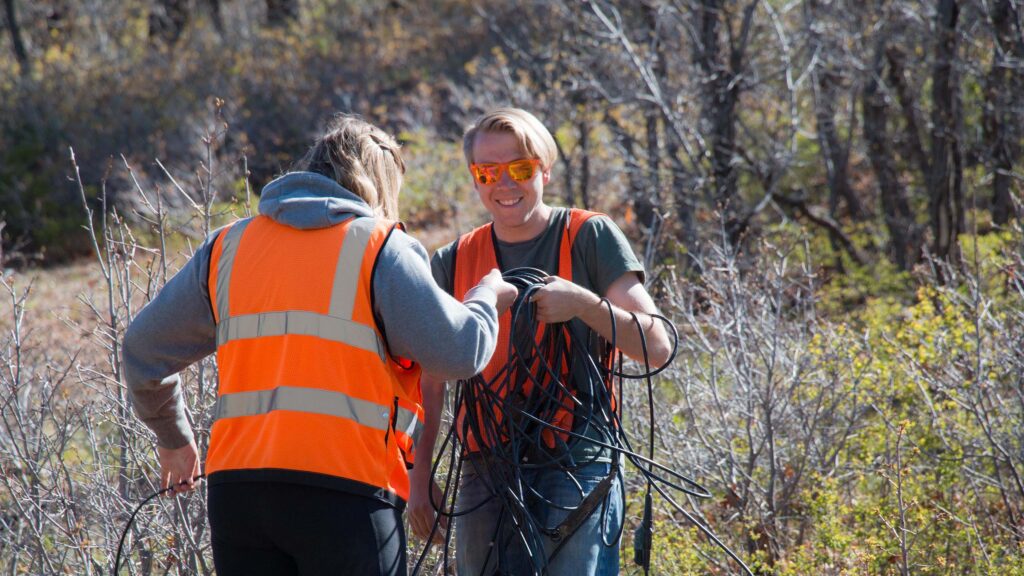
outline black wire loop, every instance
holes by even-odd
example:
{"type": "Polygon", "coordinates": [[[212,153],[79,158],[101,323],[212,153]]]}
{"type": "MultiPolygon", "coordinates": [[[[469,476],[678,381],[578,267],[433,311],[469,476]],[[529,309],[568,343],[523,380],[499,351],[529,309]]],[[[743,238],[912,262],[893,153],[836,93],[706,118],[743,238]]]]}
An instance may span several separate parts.
{"type": "MultiPolygon", "coordinates": [[[[176,485],[172,485],[153,493],[146,498],[134,509],[127,522],[121,534],[112,572],[112,576],[117,576],[121,563],[121,559],[124,543],[129,530],[138,512],[147,504],[154,499],[162,495],[173,491],[176,487],[187,485],[189,481],[181,481],[176,485]]],[[[195,482],[204,478],[206,474],[200,474],[191,480],[195,482]]]]}

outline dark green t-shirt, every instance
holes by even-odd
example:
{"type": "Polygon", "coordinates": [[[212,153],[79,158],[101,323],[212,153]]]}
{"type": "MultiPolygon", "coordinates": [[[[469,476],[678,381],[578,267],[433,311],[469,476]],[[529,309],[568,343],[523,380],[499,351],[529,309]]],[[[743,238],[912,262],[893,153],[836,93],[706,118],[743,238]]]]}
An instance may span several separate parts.
{"type": "MultiPolygon", "coordinates": [[[[611,284],[626,273],[636,273],[642,283],[644,271],[623,233],[606,215],[589,218],[581,227],[571,250],[573,282],[600,296],[605,296],[611,284]]],[[[561,233],[565,229],[569,211],[564,208],[553,208],[549,225],[539,236],[527,241],[515,243],[497,242],[498,259],[504,271],[525,266],[540,269],[551,275],[557,275],[561,233]]],[[[452,263],[457,240],[437,250],[431,261],[433,275],[438,286],[452,294],[452,263]]],[[[572,450],[573,459],[578,462],[599,461],[610,461],[610,451],[588,442],[580,442],[572,450]]],[[[573,319],[571,331],[575,335],[583,335],[591,343],[590,350],[596,361],[601,347],[598,335],[578,319],[573,319]]],[[[609,422],[597,427],[587,427],[583,434],[609,443],[609,438],[600,438],[600,429],[610,430],[609,422]]],[[[573,372],[574,382],[588,377],[585,368],[573,372]]],[[[580,397],[583,403],[591,401],[589,397],[580,397]]],[[[574,427],[578,429],[581,422],[577,421],[574,427]]]]}

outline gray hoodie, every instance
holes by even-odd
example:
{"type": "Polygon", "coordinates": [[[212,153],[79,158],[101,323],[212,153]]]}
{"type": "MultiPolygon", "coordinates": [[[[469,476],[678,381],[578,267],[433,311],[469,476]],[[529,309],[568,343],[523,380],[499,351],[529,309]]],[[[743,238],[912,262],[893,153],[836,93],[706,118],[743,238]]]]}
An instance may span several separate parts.
{"type": "MultiPolygon", "coordinates": [[[[381,250],[373,278],[374,306],[392,354],[418,362],[424,370],[444,379],[468,378],[485,368],[497,343],[498,323],[493,290],[478,286],[460,303],[436,286],[428,264],[427,253],[421,244],[400,230],[394,230],[381,250]]],[[[207,285],[211,253],[218,231],[209,236],[185,266],[168,282],[154,300],[144,307],[128,327],[123,344],[123,364],[126,383],[138,417],[156,433],[159,446],[176,449],[189,443],[194,436],[187,422],[178,371],[216,351],[216,332],[207,285]]],[[[337,225],[351,218],[374,215],[366,202],[330,179],[317,174],[302,172],[283,175],[263,188],[258,213],[297,229],[314,229],[337,225]]]]}

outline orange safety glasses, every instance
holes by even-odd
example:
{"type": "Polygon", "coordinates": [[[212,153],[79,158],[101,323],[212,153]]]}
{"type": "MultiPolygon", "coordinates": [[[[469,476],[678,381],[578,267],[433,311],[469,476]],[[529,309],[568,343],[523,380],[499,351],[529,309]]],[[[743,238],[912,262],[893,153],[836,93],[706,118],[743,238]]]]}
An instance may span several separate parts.
{"type": "Polygon", "coordinates": [[[470,165],[470,171],[477,182],[484,185],[498,182],[501,178],[502,172],[507,171],[511,179],[516,182],[524,182],[530,180],[534,175],[541,163],[540,159],[533,158],[515,160],[507,163],[486,163],[482,164],[474,163],[470,165]]]}

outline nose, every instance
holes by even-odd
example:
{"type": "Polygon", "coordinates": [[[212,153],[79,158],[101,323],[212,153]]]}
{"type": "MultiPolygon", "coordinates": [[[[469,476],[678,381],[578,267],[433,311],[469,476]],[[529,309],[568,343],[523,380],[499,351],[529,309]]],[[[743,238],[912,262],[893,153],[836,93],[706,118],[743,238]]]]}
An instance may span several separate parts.
{"type": "Polygon", "coordinates": [[[508,168],[501,170],[497,185],[502,188],[512,188],[517,186],[517,184],[511,177],[508,168]]]}

